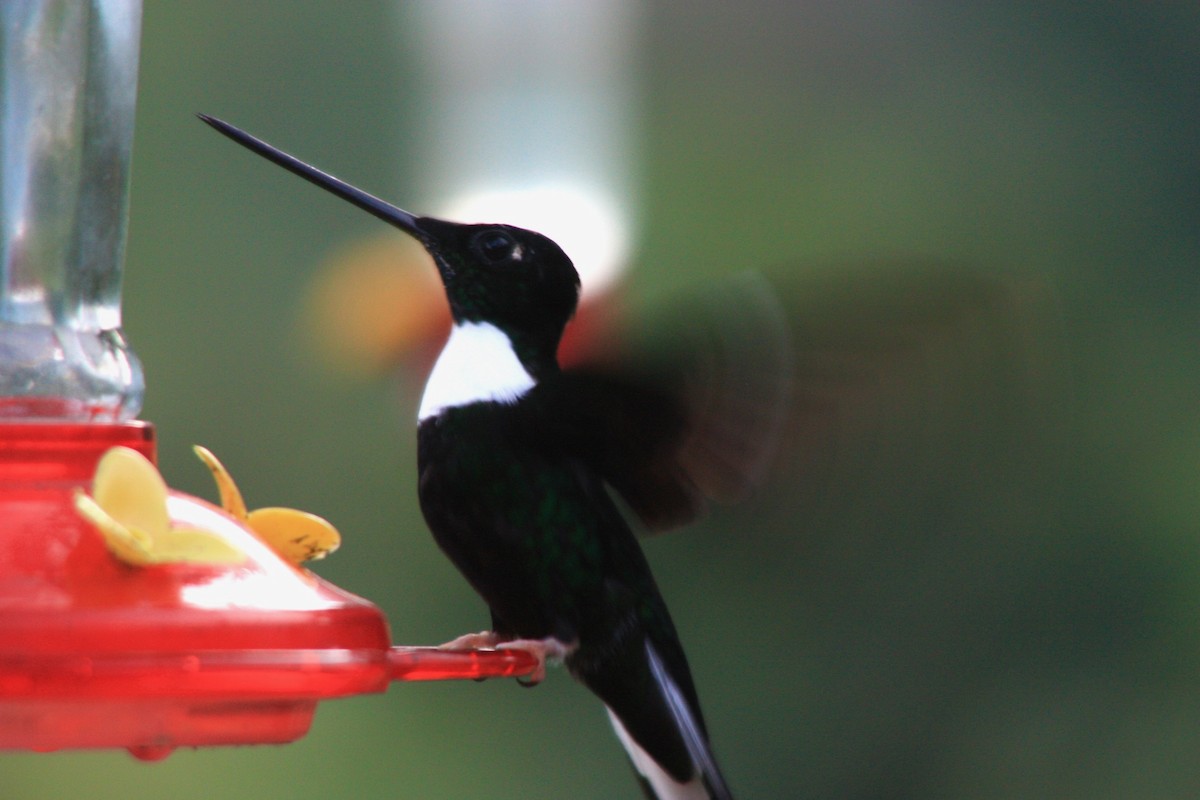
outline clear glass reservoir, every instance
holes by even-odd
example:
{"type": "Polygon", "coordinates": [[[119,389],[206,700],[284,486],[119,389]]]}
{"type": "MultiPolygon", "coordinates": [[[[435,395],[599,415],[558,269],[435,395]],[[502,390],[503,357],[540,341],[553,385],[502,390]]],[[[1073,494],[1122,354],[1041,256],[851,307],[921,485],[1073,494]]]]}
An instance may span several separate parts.
{"type": "Polygon", "coordinates": [[[32,420],[121,421],[137,416],[145,389],[141,368],[121,333],[120,285],[124,251],[142,0],[1,0],[0,5],[0,287],[0,421],[32,420]]]}

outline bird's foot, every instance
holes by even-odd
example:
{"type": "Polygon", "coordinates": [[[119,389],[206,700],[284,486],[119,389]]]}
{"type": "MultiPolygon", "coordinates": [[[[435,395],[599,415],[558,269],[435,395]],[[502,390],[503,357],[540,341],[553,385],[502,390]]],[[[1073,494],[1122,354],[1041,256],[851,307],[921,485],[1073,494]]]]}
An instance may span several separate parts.
{"type": "Polygon", "coordinates": [[[493,646],[497,649],[505,649],[520,650],[531,654],[537,661],[537,665],[534,671],[523,678],[517,678],[518,682],[527,687],[535,686],[544,680],[546,673],[546,666],[548,659],[554,663],[559,663],[574,651],[576,644],[568,645],[553,637],[542,639],[516,639],[498,642],[493,646]]]}
{"type": "Polygon", "coordinates": [[[486,648],[495,648],[506,639],[495,631],[480,631],[482,632],[464,634],[437,647],[442,650],[464,650],[486,648]]]}
{"type": "Polygon", "coordinates": [[[508,649],[524,651],[533,656],[537,662],[535,670],[527,676],[516,679],[524,686],[535,686],[545,679],[547,661],[558,664],[576,648],[575,644],[568,645],[553,637],[542,639],[512,639],[493,631],[482,632],[465,634],[438,646],[443,650],[468,650],[484,648],[501,650],[508,649]]]}

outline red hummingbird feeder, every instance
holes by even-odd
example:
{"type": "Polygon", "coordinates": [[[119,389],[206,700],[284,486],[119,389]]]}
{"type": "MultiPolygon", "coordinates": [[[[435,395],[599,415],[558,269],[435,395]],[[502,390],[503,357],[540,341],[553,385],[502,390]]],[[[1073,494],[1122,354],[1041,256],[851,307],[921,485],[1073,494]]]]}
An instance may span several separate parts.
{"type": "Polygon", "coordinates": [[[154,429],[146,423],[7,422],[0,425],[0,637],[0,749],[41,749],[123,747],[142,758],[160,758],[176,747],[289,742],[306,734],[319,700],[385,691],[390,682],[516,676],[532,670],[533,657],[519,651],[444,651],[433,648],[391,646],[387,622],[378,607],[297,567],[266,546],[240,520],[199,498],[171,492],[166,505],[172,523],[211,530],[246,556],[238,564],[181,562],[133,566],[113,556],[96,528],[76,511],[74,493],[90,483],[97,461],[114,446],[127,447],[153,459],[154,429]]]}
{"type": "Polygon", "coordinates": [[[0,9],[6,50],[29,55],[6,66],[5,144],[17,156],[4,170],[3,246],[0,282],[0,749],[125,748],[142,759],[162,758],[176,747],[290,742],[306,734],[319,700],[385,691],[391,682],[519,676],[533,671],[534,657],[519,651],[458,651],[394,646],[381,609],[307,571],[269,545],[243,516],[183,493],[165,492],[164,526],[202,532],[235,558],[163,558],[140,564],[121,557],[102,526],[79,510],[104,455],[123,447],[151,465],[156,457],[154,426],[136,419],[143,388],[140,366],[121,335],[119,297],[140,21],[138,0],[93,0],[64,15],[47,13],[51,3],[4,4],[0,9]],[[36,131],[49,129],[60,133],[49,144],[36,131]]]}

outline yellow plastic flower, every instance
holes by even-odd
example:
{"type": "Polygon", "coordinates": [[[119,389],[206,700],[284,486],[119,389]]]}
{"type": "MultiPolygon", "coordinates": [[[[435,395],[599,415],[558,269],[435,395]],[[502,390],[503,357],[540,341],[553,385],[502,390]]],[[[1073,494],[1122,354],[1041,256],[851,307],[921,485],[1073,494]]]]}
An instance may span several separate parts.
{"type": "Polygon", "coordinates": [[[139,452],[125,447],[113,447],[100,459],[93,481],[92,496],[77,490],[74,500],[77,511],[101,533],[109,550],[122,561],[139,566],[169,563],[231,564],[243,561],[246,556],[215,533],[199,529],[172,526],[167,511],[167,486],[157,468],[139,452]]]}
{"type": "MultiPolygon", "coordinates": [[[[116,446],[105,453],[98,464],[90,496],[77,490],[74,501],[77,511],[101,533],[109,550],[120,560],[139,566],[169,563],[233,564],[245,561],[246,555],[215,532],[172,524],[167,509],[168,487],[155,466],[138,451],[116,446]]],[[[216,482],[224,510],[247,527],[280,556],[294,565],[326,556],[340,545],[340,535],[330,523],[315,515],[289,508],[264,508],[248,512],[241,495],[227,470],[209,450],[198,446],[193,449],[211,471],[216,482]]]]}
{"type": "Polygon", "coordinates": [[[294,564],[321,559],[338,548],[340,544],[340,535],[334,526],[319,516],[291,508],[271,507],[257,509],[248,512],[241,494],[228,471],[212,452],[198,444],[192,449],[212,473],[218,489],[222,506],[226,512],[243,522],[262,540],[284,559],[294,564]]]}

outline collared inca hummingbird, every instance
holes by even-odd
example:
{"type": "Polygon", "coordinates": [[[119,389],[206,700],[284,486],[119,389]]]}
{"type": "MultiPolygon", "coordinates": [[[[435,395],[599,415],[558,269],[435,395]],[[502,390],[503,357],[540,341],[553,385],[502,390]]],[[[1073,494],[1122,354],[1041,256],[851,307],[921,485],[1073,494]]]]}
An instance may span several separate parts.
{"type": "Polygon", "coordinates": [[[443,284],[454,328],[428,378],[418,413],[418,489],[421,509],[436,541],[489,606],[493,628],[451,644],[525,648],[540,659],[534,682],[543,677],[545,659],[562,660],[572,674],[602,700],[648,796],[662,798],[728,798],[731,794],[713,755],[693,680],[676,629],[634,533],[611,496],[612,489],[649,528],[669,527],[694,515],[699,491],[677,456],[690,421],[674,391],[618,372],[582,367],[563,369],[556,358],[561,335],[576,309],[580,286],[572,261],[554,241],[535,232],[503,224],[463,224],[411,214],[343,182],[220,120],[201,115],[203,120],[238,143],[365,210],[418,240],[432,257],[443,284]]]}

